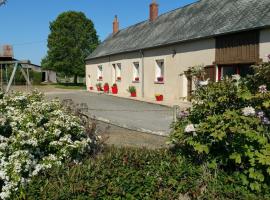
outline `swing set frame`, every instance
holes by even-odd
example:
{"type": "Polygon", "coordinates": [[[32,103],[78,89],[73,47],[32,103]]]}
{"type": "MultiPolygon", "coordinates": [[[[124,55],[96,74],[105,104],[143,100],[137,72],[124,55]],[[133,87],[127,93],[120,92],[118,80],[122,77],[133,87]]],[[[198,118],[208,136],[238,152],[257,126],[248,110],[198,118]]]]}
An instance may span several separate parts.
{"type": "Polygon", "coordinates": [[[27,72],[25,72],[23,66],[29,64],[28,62],[22,61],[12,60],[14,61],[0,61],[0,89],[5,92],[7,93],[9,92],[15,77],[17,70],[20,70],[22,74],[26,81],[27,86],[31,86],[31,83],[29,77],[29,72],[27,67],[27,72]],[[6,84],[7,86],[5,90],[4,89],[3,71],[3,68],[5,68],[6,84]],[[13,69],[10,78],[8,77],[7,68],[9,67],[13,67],[13,69]]]}

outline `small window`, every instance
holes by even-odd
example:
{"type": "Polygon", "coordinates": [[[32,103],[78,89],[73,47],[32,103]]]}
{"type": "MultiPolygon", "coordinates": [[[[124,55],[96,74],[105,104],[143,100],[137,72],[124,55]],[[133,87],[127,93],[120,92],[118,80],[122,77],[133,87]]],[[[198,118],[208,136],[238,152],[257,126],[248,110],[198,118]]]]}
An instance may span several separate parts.
{"type": "Polygon", "coordinates": [[[103,80],[103,69],[101,65],[99,67],[98,65],[97,74],[98,80],[103,80]]]}
{"type": "Polygon", "coordinates": [[[164,81],[164,60],[157,60],[156,63],[156,80],[154,81],[161,83],[165,82],[164,81]]]}
{"type": "Polygon", "coordinates": [[[140,78],[138,77],[140,77],[139,64],[138,62],[134,62],[133,65],[133,81],[138,82],[140,81],[140,78]]]}
{"type": "Polygon", "coordinates": [[[116,77],[117,81],[121,81],[121,65],[119,62],[116,66],[116,77]]]}

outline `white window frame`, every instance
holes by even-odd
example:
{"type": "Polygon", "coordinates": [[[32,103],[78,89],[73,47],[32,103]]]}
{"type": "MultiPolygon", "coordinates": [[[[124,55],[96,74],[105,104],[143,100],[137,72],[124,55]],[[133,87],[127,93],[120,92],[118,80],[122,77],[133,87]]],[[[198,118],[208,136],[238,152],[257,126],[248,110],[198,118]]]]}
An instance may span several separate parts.
{"type": "Polygon", "coordinates": [[[116,77],[117,81],[120,81],[121,81],[122,76],[121,78],[122,67],[121,63],[117,63],[115,66],[116,66],[116,77]],[[120,77],[120,80],[119,79],[120,77]]]}
{"type": "Polygon", "coordinates": [[[163,59],[157,59],[155,63],[156,64],[155,69],[155,82],[162,83],[164,83],[164,78],[165,71],[164,67],[165,69],[165,60],[163,59]],[[157,79],[162,77],[163,79],[162,81],[160,81],[157,79]]]}
{"type": "Polygon", "coordinates": [[[112,66],[112,82],[115,83],[116,79],[116,64],[113,63],[112,66]]]}
{"type": "Polygon", "coordinates": [[[135,82],[139,82],[140,80],[140,63],[138,62],[133,62],[133,81],[135,82]],[[136,80],[136,78],[139,78],[139,80],[136,80]]]}
{"type": "Polygon", "coordinates": [[[101,81],[102,79],[103,81],[103,66],[102,65],[98,65],[97,70],[97,79],[101,81]],[[102,77],[101,79],[99,78],[102,77]]]}

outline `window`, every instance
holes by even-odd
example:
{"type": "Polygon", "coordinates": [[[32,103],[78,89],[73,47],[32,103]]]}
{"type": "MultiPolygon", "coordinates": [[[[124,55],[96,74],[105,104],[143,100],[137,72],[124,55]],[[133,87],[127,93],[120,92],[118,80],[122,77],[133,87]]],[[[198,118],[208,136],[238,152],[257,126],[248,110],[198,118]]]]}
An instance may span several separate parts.
{"type": "Polygon", "coordinates": [[[112,64],[112,82],[114,83],[116,79],[116,64],[112,64]]]}
{"type": "Polygon", "coordinates": [[[138,62],[134,62],[133,65],[133,81],[138,82],[139,82],[140,78],[139,79],[140,75],[139,68],[139,63],[138,62]]]}
{"type": "Polygon", "coordinates": [[[229,65],[219,66],[218,71],[218,80],[221,80],[226,77],[230,77],[235,74],[239,74],[241,77],[245,77],[249,74],[253,74],[253,71],[251,67],[250,68],[251,64],[247,65],[246,64],[243,64],[239,65],[229,65]]]}
{"type": "Polygon", "coordinates": [[[117,81],[121,81],[121,65],[119,62],[116,66],[116,75],[117,81]]]}
{"type": "Polygon", "coordinates": [[[103,69],[101,65],[99,66],[98,66],[97,70],[97,74],[98,80],[103,80],[103,69]]]}
{"type": "Polygon", "coordinates": [[[154,81],[161,83],[165,82],[164,81],[164,60],[157,60],[156,63],[156,80],[154,81]]]}

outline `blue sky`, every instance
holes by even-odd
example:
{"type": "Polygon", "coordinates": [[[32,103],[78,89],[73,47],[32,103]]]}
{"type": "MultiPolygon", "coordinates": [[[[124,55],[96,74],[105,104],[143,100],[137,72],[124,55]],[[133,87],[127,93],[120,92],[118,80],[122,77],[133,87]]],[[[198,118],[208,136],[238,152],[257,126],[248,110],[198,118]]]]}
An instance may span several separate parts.
{"type": "MultiPolygon", "coordinates": [[[[61,13],[70,10],[81,11],[85,13],[87,17],[93,21],[98,34],[101,41],[105,39],[112,31],[112,22],[115,14],[119,15],[120,28],[124,28],[134,24],[148,19],[149,15],[149,5],[152,0],[71,0],[8,0],[7,4],[0,7],[0,17],[1,21],[0,36],[0,44],[12,44],[14,48],[14,54],[17,59],[28,59],[32,61],[32,63],[39,64],[42,58],[46,55],[47,49],[47,39],[49,32],[49,22],[53,21],[61,13]]],[[[157,0],[160,6],[160,14],[170,11],[196,1],[197,0],[157,0]]]]}

